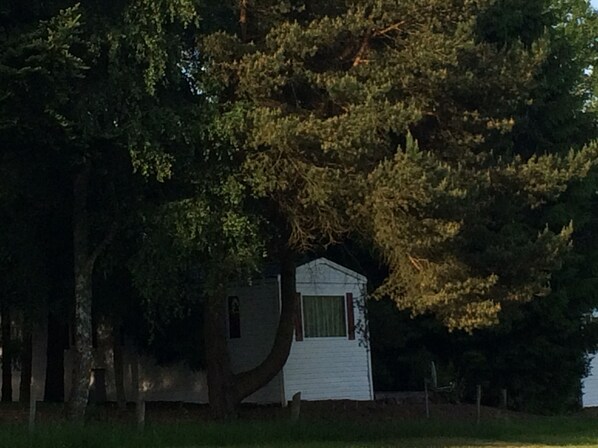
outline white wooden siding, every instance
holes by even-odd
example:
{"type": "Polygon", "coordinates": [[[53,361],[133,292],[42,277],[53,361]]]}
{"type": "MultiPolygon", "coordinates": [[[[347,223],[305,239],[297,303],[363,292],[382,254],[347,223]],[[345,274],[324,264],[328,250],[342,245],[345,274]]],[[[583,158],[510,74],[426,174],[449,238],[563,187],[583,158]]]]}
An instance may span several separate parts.
{"type": "Polygon", "coordinates": [[[324,259],[319,259],[297,268],[297,291],[302,295],[343,295],[352,292],[356,331],[355,341],[345,337],[306,338],[302,341],[293,341],[289,357],[283,371],[285,395],[286,400],[290,400],[296,392],[302,392],[302,399],[311,400],[343,399],[362,400],[374,399],[371,377],[371,367],[367,328],[365,324],[364,303],[365,279],[361,276],[324,259]]]}
{"type": "Polygon", "coordinates": [[[334,338],[324,341],[309,338],[302,341],[294,343],[284,371],[285,389],[286,399],[290,400],[295,392],[302,392],[302,399],[309,400],[343,399],[362,400],[368,400],[372,399],[369,383],[370,374],[366,356],[357,356],[355,346],[360,342],[334,338]]]}
{"type": "Polygon", "coordinates": [[[582,403],[583,407],[591,407],[598,406],[598,356],[592,355],[590,362],[590,371],[587,377],[582,380],[582,403]]]}
{"type": "Polygon", "coordinates": [[[366,281],[365,277],[361,275],[328,260],[323,257],[297,267],[296,274],[296,280],[297,284],[308,285],[312,286],[316,291],[320,285],[333,284],[338,286],[348,284],[358,284],[365,285],[366,281]]]}

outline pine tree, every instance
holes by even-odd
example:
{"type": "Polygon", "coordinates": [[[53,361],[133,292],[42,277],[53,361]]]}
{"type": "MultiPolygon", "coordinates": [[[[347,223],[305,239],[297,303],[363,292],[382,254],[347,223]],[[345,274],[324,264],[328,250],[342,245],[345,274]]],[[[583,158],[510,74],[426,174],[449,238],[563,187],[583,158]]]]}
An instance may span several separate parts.
{"type": "MultiPolygon", "coordinates": [[[[470,329],[495,323],[503,303],[525,301],[547,293],[550,274],[567,250],[571,227],[548,228],[531,218],[562,193],[571,181],[586,176],[597,149],[595,145],[580,151],[555,155],[533,148],[530,153],[513,145],[513,133],[519,113],[531,99],[550,50],[541,25],[520,38],[499,26],[493,31],[485,26],[494,16],[495,2],[481,0],[447,2],[430,0],[399,2],[375,0],[318,2],[246,1],[220,7],[240,19],[202,39],[205,71],[217,80],[215,96],[220,105],[222,126],[229,131],[229,142],[235,149],[240,179],[260,202],[266,220],[276,223],[284,245],[298,252],[336,243],[349,236],[374,246],[389,268],[389,275],[376,294],[389,297],[416,314],[432,312],[450,328],[470,329]]],[[[530,8],[531,14],[541,2],[535,2],[530,8]]]]}
{"type": "MultiPolygon", "coordinates": [[[[596,177],[594,173],[570,186],[559,198],[523,215],[521,221],[532,229],[545,225],[557,230],[572,221],[574,225],[569,252],[562,260],[562,268],[552,274],[550,281],[551,293],[546,297],[527,303],[504,303],[499,326],[475,331],[470,336],[461,332],[448,333],[425,317],[410,321],[404,315],[387,313],[386,303],[372,304],[373,352],[380,368],[377,377],[388,387],[398,387],[386,373],[394,372],[401,379],[417,373],[406,371],[405,365],[421,358],[432,360],[453,380],[460,384],[465,397],[473,398],[476,384],[483,384],[490,404],[498,404],[498,390],[502,387],[508,388],[511,406],[517,409],[538,412],[560,412],[577,407],[580,390],[580,378],[584,375],[587,353],[594,350],[597,342],[595,325],[588,317],[597,304],[595,266],[597,237],[595,233],[596,206],[595,201],[596,177]],[[401,327],[405,333],[393,341],[387,328],[401,327]]],[[[520,3],[505,1],[497,2],[483,22],[482,33],[485,39],[505,45],[520,41],[530,45],[538,38],[545,40],[546,56],[535,73],[527,101],[515,109],[513,129],[503,141],[503,146],[527,158],[535,154],[564,154],[572,147],[579,148],[598,137],[594,87],[595,75],[590,68],[596,65],[595,37],[598,32],[598,17],[586,1],[565,0],[520,3]]],[[[427,363],[419,377],[429,374],[427,363]]]]}
{"type": "Polygon", "coordinates": [[[238,11],[247,21],[242,29],[214,33],[203,40],[209,72],[221,80],[220,101],[242,161],[244,180],[256,195],[271,202],[289,230],[288,246],[300,249],[333,243],[350,233],[372,242],[390,268],[390,275],[377,293],[390,296],[415,313],[433,312],[450,327],[471,329],[495,322],[503,301],[524,301],[546,293],[550,275],[568,246],[571,228],[549,229],[527,219],[565,190],[570,181],[587,175],[596,146],[558,156],[535,148],[529,153],[513,145],[513,130],[519,113],[532,98],[550,51],[544,34],[501,41],[500,33],[485,33],[484,21],[493,15],[494,2],[480,1],[447,2],[423,0],[398,4],[389,1],[240,3],[238,11]]]}

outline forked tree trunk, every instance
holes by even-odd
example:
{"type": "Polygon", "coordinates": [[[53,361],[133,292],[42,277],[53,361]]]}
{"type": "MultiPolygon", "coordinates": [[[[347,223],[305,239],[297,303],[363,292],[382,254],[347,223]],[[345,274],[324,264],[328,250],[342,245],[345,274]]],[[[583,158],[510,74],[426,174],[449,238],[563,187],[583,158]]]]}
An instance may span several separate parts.
{"type": "Polygon", "coordinates": [[[297,298],[295,274],[296,270],[294,256],[288,251],[281,259],[281,311],[277,331],[273,345],[267,357],[256,367],[248,371],[235,375],[235,381],[239,402],[264,386],[276,376],[282,369],[287,361],[292,343],[294,331],[294,320],[297,307],[297,298]]]}
{"type": "Polygon", "coordinates": [[[12,401],[12,352],[11,329],[11,322],[10,307],[6,304],[2,304],[0,317],[1,321],[2,347],[2,378],[1,401],[4,402],[8,402],[12,401]]]}
{"type": "Polygon", "coordinates": [[[75,177],[73,188],[73,244],[75,291],[74,348],[72,381],[70,395],[67,407],[67,415],[70,421],[79,421],[84,418],[89,398],[89,393],[93,360],[93,347],[92,336],[93,332],[92,317],[92,278],[94,265],[97,258],[111,240],[116,230],[114,225],[99,245],[91,253],[89,249],[89,217],[87,207],[88,191],[90,180],[91,167],[89,163],[75,177]]]}
{"type": "Polygon", "coordinates": [[[282,258],[281,285],[281,310],[279,324],[273,345],[270,352],[264,361],[255,368],[235,375],[232,372],[226,332],[226,317],[227,309],[224,291],[207,303],[204,312],[204,330],[209,400],[213,415],[219,419],[231,419],[236,417],[238,413],[238,407],[242,400],[264,386],[278,374],[287,360],[292,342],[294,328],[293,324],[296,306],[295,266],[293,257],[289,254],[282,258]]]}
{"type": "Polygon", "coordinates": [[[24,323],[23,338],[21,354],[21,370],[20,374],[19,397],[19,402],[26,405],[30,403],[31,394],[32,370],[32,352],[33,348],[32,337],[32,328],[30,319],[26,318],[24,323]]]}
{"type": "Polygon", "coordinates": [[[238,394],[235,387],[233,374],[230,359],[226,334],[226,302],[223,293],[207,299],[204,309],[204,332],[208,394],[210,407],[215,418],[222,420],[228,420],[236,418],[239,404],[238,394]]]}

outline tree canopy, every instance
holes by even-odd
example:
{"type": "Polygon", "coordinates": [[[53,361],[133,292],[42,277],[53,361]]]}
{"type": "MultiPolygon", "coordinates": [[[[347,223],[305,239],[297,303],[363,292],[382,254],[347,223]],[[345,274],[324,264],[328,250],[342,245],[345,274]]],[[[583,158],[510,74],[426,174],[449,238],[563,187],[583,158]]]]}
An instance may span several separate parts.
{"type": "Polygon", "coordinates": [[[570,152],[571,142],[558,141],[558,148],[517,144],[526,124],[521,118],[540,93],[553,42],[544,30],[545,12],[532,17],[533,8],[521,12],[521,23],[512,23],[505,4],[486,1],[445,2],[427,1],[402,3],[379,1],[286,3],[276,2],[247,6],[241,1],[238,11],[246,22],[242,29],[219,31],[203,39],[207,71],[221,83],[222,118],[233,131],[229,141],[238,149],[242,179],[256,196],[273,205],[290,230],[290,245],[302,249],[339,242],[348,234],[374,246],[391,271],[377,294],[389,296],[416,314],[432,311],[449,327],[471,329],[496,322],[502,302],[530,300],[547,292],[551,270],[557,267],[569,243],[571,227],[550,228],[532,218],[562,193],[570,182],[586,176],[596,155],[596,144],[570,152]],[[537,32],[532,35],[528,26],[533,17],[537,32]],[[496,19],[496,7],[505,15],[496,19]]]}
{"type": "Polygon", "coordinates": [[[32,240],[46,236],[30,221],[53,216],[69,229],[57,241],[72,258],[73,298],[76,364],[71,400],[72,416],[81,418],[87,398],[91,365],[93,292],[119,290],[102,305],[114,315],[127,308],[110,304],[123,295],[143,299],[147,311],[175,313],[200,303],[211,401],[222,416],[230,416],[238,402],[270,380],[284,364],[292,341],[295,292],[293,264],[295,257],[349,241],[367,248],[388,272],[373,295],[389,298],[415,315],[431,313],[449,328],[469,331],[497,323],[503,309],[550,293],[553,272],[561,266],[576,236],[590,220],[570,223],[593,205],[591,173],[597,156],[595,46],[596,15],[583,0],[535,0],[524,5],[508,0],[329,0],[325,1],[249,0],[211,2],[151,0],[122,2],[10,1],[0,9],[0,143],[3,148],[0,187],[0,212],[8,229],[0,242],[1,263],[15,280],[30,266],[43,286],[48,258],[29,256],[32,240]],[[256,369],[232,374],[222,316],[227,283],[249,279],[266,259],[283,264],[281,321],[271,353],[256,369]],[[569,210],[562,199],[576,197],[576,206],[569,210]]]}
{"type": "MultiPolygon", "coordinates": [[[[499,325],[467,335],[457,331],[450,335],[427,315],[410,321],[405,313],[389,312],[387,302],[371,304],[372,340],[378,384],[384,388],[411,388],[430,372],[430,361],[434,360],[445,382],[454,381],[458,384],[457,397],[473,398],[476,384],[483,384],[487,404],[498,404],[498,390],[503,387],[509,390],[509,405],[517,409],[547,413],[575,409],[579,404],[580,380],[587,372],[587,354],[596,350],[596,326],[590,316],[597,305],[595,265],[596,255],[596,178],[594,173],[574,182],[564,194],[521,216],[518,225],[538,226],[545,224],[554,230],[573,222],[570,247],[560,263],[561,268],[550,276],[550,294],[527,303],[513,303],[503,307],[499,325]],[[391,335],[400,332],[400,336],[393,340],[391,335]]],[[[546,57],[535,73],[529,101],[522,104],[516,113],[510,143],[514,151],[525,156],[548,153],[563,154],[571,147],[578,148],[597,138],[598,134],[595,100],[596,73],[592,70],[596,62],[597,15],[586,1],[518,3],[498,2],[485,23],[485,35],[494,41],[500,35],[502,40],[517,38],[526,41],[529,32],[535,29],[546,40],[546,57]],[[536,29],[531,22],[543,25],[536,29]]]]}

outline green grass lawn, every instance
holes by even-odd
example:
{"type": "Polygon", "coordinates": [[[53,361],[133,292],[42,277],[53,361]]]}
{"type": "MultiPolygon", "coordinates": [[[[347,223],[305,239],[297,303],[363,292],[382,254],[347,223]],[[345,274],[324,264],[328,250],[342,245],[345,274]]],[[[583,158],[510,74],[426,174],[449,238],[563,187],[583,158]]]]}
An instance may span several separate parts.
{"type": "Polygon", "coordinates": [[[424,421],[420,422],[382,423],[329,423],[305,422],[298,424],[243,422],[227,424],[210,424],[204,423],[190,424],[150,425],[141,433],[132,427],[123,425],[92,424],[81,427],[71,427],[63,425],[50,425],[38,426],[32,435],[21,425],[0,425],[0,447],[13,448],[101,448],[114,447],[131,448],[256,447],[300,447],[323,448],[352,447],[371,448],[394,447],[523,447],[527,448],[563,446],[572,447],[598,446],[598,419],[563,417],[529,419],[513,422],[488,422],[477,425],[470,423],[424,421]]]}

